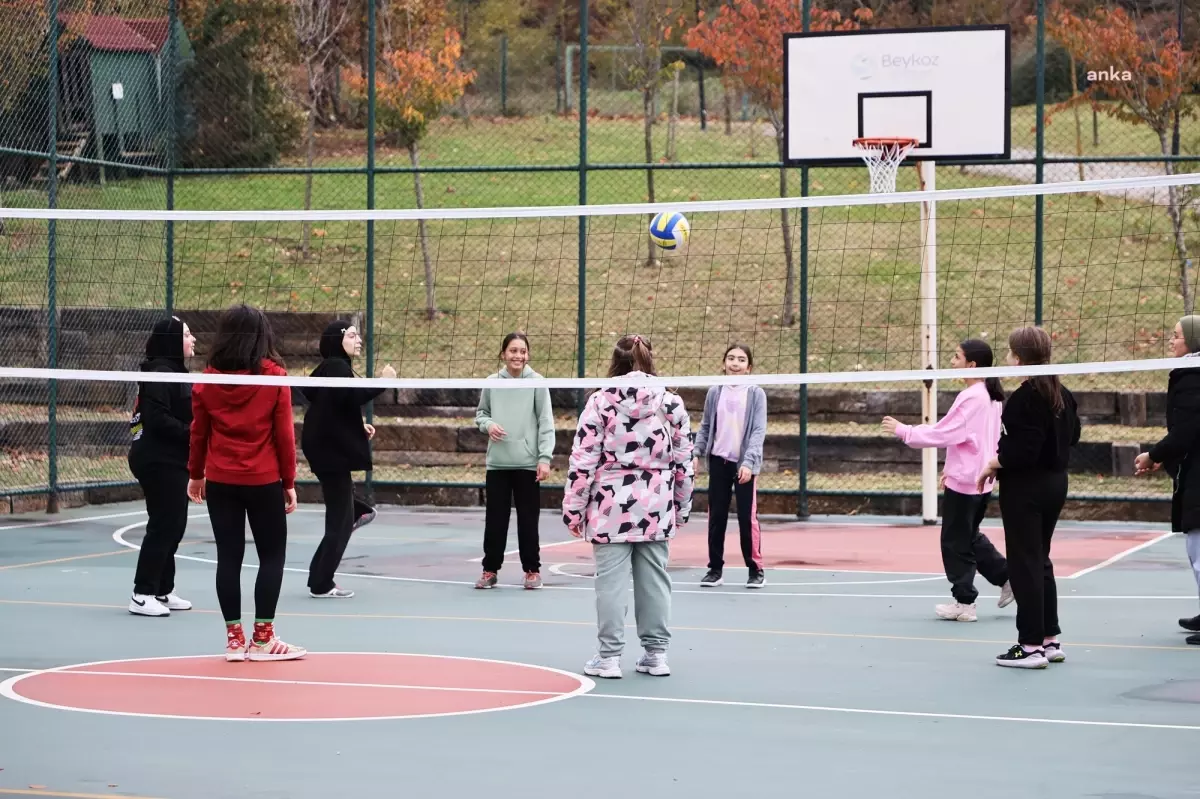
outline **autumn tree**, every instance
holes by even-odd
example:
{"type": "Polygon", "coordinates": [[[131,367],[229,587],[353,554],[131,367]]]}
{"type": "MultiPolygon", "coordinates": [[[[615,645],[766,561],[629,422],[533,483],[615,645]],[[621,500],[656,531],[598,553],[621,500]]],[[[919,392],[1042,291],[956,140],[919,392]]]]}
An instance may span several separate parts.
{"type": "MultiPolygon", "coordinates": [[[[376,126],[384,141],[407,150],[412,164],[417,208],[424,208],[423,186],[420,171],[419,143],[442,110],[460,98],[475,77],[475,73],[461,67],[462,47],[459,31],[442,23],[439,37],[432,39],[426,26],[406,28],[404,48],[383,53],[384,73],[376,78],[376,126]]],[[[426,294],[426,316],[431,320],[436,317],[433,267],[429,251],[426,220],[418,220],[419,236],[424,263],[426,294]]],[[[367,80],[359,71],[347,71],[346,81],[350,91],[359,100],[366,101],[367,80]]]]}
{"type": "MultiPolygon", "coordinates": [[[[1184,50],[1174,30],[1167,28],[1159,36],[1140,29],[1136,21],[1120,7],[1094,9],[1090,15],[1078,16],[1059,5],[1048,16],[1046,23],[1047,34],[1057,40],[1086,70],[1097,75],[1084,92],[1048,110],[1047,118],[1059,111],[1086,102],[1098,110],[1120,120],[1149,127],[1157,135],[1167,176],[1176,174],[1176,165],[1171,159],[1171,136],[1176,113],[1183,119],[1194,117],[1197,111],[1197,97],[1188,93],[1200,80],[1200,52],[1184,50]],[[1101,74],[1114,76],[1110,79],[1100,79],[1101,74]]],[[[1184,212],[1197,197],[1191,187],[1167,187],[1168,198],[1167,211],[1173,228],[1176,252],[1179,263],[1179,282],[1185,313],[1192,314],[1196,291],[1188,273],[1188,252],[1184,226],[1184,212]]]]}
{"type": "MultiPolygon", "coordinates": [[[[757,104],[766,110],[774,131],[780,163],[785,161],[783,103],[783,38],[785,33],[803,30],[800,4],[792,0],[732,0],[711,16],[702,13],[700,22],[688,32],[686,43],[722,67],[726,85],[741,88],[757,104]]],[[[789,209],[783,208],[780,214],[786,269],[782,324],[789,327],[795,323],[795,271],[789,209]]],[[[838,12],[815,8],[810,11],[810,31],[852,31],[872,18],[871,10],[857,9],[851,18],[845,18],[838,12]]],[[[788,170],[781,165],[779,175],[780,197],[789,195],[788,170]]]]}

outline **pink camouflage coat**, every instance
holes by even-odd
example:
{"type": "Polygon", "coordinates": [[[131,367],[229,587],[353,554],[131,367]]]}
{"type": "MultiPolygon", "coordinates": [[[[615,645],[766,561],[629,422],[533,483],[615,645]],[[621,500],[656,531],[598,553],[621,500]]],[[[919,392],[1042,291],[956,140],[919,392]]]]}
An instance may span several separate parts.
{"type": "Polygon", "coordinates": [[[664,540],[674,536],[678,525],[687,521],[691,511],[693,487],[693,445],[688,414],[680,397],[659,387],[637,387],[637,379],[648,377],[642,372],[632,372],[625,376],[633,381],[633,386],[598,390],[589,399],[580,418],[573,445],[563,503],[563,519],[569,529],[582,530],[584,539],[593,543],[629,543],[664,540]]]}

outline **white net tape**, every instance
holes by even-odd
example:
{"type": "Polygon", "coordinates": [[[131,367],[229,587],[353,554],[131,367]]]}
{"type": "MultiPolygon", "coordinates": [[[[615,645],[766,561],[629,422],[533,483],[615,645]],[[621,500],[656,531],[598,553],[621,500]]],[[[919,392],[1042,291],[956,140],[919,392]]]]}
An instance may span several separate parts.
{"type": "Polygon", "coordinates": [[[875,194],[895,192],[898,169],[908,152],[917,144],[916,140],[904,139],[860,139],[854,143],[862,152],[862,157],[868,168],[870,176],[870,193],[875,194]]]}

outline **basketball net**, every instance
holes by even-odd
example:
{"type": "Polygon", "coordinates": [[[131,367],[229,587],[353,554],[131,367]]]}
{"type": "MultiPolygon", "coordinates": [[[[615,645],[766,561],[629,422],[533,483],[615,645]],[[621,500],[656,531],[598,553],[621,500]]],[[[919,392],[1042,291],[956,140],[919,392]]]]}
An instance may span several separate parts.
{"type": "Polygon", "coordinates": [[[899,166],[910,150],[918,144],[918,140],[911,138],[877,138],[856,138],[853,143],[861,152],[861,156],[869,169],[871,193],[891,193],[896,191],[896,180],[899,166]]]}

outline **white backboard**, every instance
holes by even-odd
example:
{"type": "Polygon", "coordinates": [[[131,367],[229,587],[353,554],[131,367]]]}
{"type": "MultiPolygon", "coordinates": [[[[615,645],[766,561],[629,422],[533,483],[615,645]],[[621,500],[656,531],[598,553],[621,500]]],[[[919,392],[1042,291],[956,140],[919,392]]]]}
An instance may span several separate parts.
{"type": "Polygon", "coordinates": [[[784,112],[786,161],[793,165],[862,163],[860,152],[851,142],[859,137],[911,137],[920,140],[905,161],[932,160],[943,162],[1010,158],[1010,27],[1005,25],[955,27],[785,34],[784,47],[784,112]]]}

